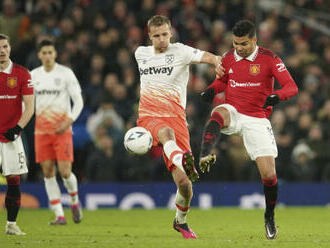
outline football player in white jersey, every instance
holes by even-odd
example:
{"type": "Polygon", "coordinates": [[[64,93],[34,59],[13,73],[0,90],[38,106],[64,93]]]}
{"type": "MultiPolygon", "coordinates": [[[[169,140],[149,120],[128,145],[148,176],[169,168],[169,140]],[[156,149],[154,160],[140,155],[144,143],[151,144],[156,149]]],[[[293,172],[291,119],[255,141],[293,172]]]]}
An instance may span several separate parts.
{"type": "Polygon", "coordinates": [[[153,46],[141,46],[137,48],[135,55],[139,70],[141,84],[139,108],[139,117],[136,124],[145,128],[150,131],[153,137],[153,146],[163,146],[164,158],[168,171],[171,172],[174,181],[178,188],[175,201],[177,209],[173,226],[176,231],[181,232],[182,236],[187,239],[197,239],[196,235],[188,226],[186,222],[186,217],[190,206],[190,202],[193,194],[192,189],[192,182],[198,179],[198,174],[194,166],[194,159],[191,152],[190,141],[185,114],[186,100],[186,90],[189,77],[189,65],[193,63],[206,63],[214,66],[217,74],[220,78],[223,74],[223,69],[221,65],[221,57],[208,52],[202,51],[180,43],[171,43],[170,40],[172,36],[171,24],[168,18],[164,16],[156,15],[151,18],[148,22],[148,33],[153,46]]]}
{"type": "Polygon", "coordinates": [[[54,212],[56,217],[54,221],[50,222],[51,225],[62,225],[66,224],[66,220],[60,199],[61,193],[56,178],[56,163],[65,187],[71,198],[71,204],[72,216],[75,223],[79,223],[82,218],[81,208],[79,204],[78,193],[78,185],[76,176],[72,173],[73,151],[72,130],[71,125],[78,117],[83,107],[83,100],[81,94],[81,89],[78,80],[71,69],[55,62],[57,54],[54,43],[49,40],[42,40],[38,46],[38,57],[41,61],[42,65],[31,72],[33,82],[35,86],[36,108],[35,137],[35,146],[36,162],[40,164],[43,172],[46,190],[51,208],[54,212]],[[74,104],[71,110],[70,98],[74,104]]]}

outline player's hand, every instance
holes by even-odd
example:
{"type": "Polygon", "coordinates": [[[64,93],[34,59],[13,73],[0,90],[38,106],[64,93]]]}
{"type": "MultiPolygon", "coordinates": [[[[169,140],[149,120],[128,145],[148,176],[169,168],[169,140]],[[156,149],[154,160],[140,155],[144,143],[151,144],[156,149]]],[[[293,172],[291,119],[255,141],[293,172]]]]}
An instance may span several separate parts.
{"type": "Polygon", "coordinates": [[[72,125],[73,121],[72,119],[69,119],[65,121],[61,123],[60,123],[59,127],[56,129],[55,133],[59,135],[62,134],[72,125]]]}
{"type": "Polygon", "coordinates": [[[208,103],[212,103],[215,95],[215,91],[214,88],[208,88],[202,92],[201,93],[200,95],[203,101],[208,103]]]}
{"type": "Polygon", "coordinates": [[[22,130],[22,128],[18,125],[14,126],[16,127],[10,128],[8,129],[6,133],[4,133],[4,136],[7,140],[14,141],[18,135],[19,135],[22,130]]]}
{"type": "Polygon", "coordinates": [[[223,68],[221,60],[222,60],[222,57],[220,56],[216,56],[216,61],[214,65],[215,66],[215,70],[216,78],[222,78],[225,73],[225,69],[223,68]]]}
{"type": "Polygon", "coordinates": [[[269,106],[274,106],[280,102],[280,99],[278,95],[274,94],[273,94],[269,96],[268,96],[263,107],[263,108],[267,108],[269,106]]]}

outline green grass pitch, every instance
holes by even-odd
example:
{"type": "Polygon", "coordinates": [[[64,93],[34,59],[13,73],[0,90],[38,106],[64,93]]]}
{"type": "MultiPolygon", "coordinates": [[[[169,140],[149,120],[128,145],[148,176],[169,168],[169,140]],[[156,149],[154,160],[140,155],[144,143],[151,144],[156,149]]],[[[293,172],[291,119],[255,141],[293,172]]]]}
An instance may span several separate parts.
{"type": "Polygon", "coordinates": [[[200,238],[196,240],[184,240],[179,233],[171,229],[175,211],[166,209],[146,210],[140,209],[125,211],[113,209],[105,209],[94,211],[84,211],[84,220],[79,224],[74,224],[71,219],[71,212],[66,211],[68,222],[67,226],[48,226],[48,222],[54,218],[49,210],[22,210],[19,216],[18,223],[22,230],[26,232],[27,236],[10,236],[4,234],[6,214],[4,210],[0,210],[0,248],[33,248],[37,247],[76,248],[100,248],[104,247],[123,248],[188,248],[192,247],[203,248],[225,248],[229,247],[248,248],[269,248],[273,247],[280,248],[288,248],[295,247],[299,248],[330,247],[330,209],[318,207],[296,207],[276,209],[276,219],[279,230],[279,234],[276,240],[267,240],[264,235],[263,216],[263,210],[242,210],[238,208],[216,208],[208,210],[201,210],[194,208],[189,212],[188,223],[200,238]]]}

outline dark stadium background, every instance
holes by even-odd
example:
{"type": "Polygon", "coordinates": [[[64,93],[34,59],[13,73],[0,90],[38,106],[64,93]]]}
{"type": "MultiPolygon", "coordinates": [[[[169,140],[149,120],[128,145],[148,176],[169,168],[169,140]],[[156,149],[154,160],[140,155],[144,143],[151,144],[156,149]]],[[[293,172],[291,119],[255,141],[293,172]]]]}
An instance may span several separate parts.
{"type": "MultiPolygon", "coordinates": [[[[262,1],[244,0],[167,0],[163,1],[151,0],[104,1],[98,0],[32,0],[20,1],[2,0],[0,7],[0,31],[11,36],[12,52],[12,60],[32,69],[40,65],[36,55],[36,43],[45,38],[55,39],[58,52],[58,62],[72,68],[80,82],[85,104],[83,111],[73,127],[74,133],[75,156],[74,169],[80,182],[149,182],[170,181],[171,179],[162,161],[160,149],[153,149],[149,155],[134,158],[126,153],[122,144],[125,131],[135,125],[139,86],[139,77],[133,53],[138,45],[148,44],[145,23],[153,14],[163,14],[170,17],[174,31],[174,40],[221,55],[231,47],[231,29],[236,21],[246,18],[255,21],[258,27],[258,44],[272,50],[282,58],[299,87],[299,94],[289,101],[281,103],[276,107],[271,119],[279,150],[279,155],[276,161],[279,181],[284,182],[330,182],[330,67],[330,2],[325,0],[304,0],[294,1],[266,0],[262,1]]],[[[210,174],[201,176],[201,182],[212,181],[222,182],[243,181],[256,182],[260,180],[255,166],[249,161],[240,138],[236,136],[229,137],[224,136],[216,151],[219,159],[210,174]]],[[[194,155],[198,158],[202,128],[211,108],[200,100],[199,94],[214,78],[213,69],[206,66],[192,66],[190,82],[188,88],[187,116],[191,137],[191,143],[194,155]]],[[[40,167],[34,163],[33,119],[24,132],[24,139],[29,159],[29,173],[24,182],[43,182],[40,167]]],[[[215,100],[214,105],[221,102],[221,95],[215,100]]]]}

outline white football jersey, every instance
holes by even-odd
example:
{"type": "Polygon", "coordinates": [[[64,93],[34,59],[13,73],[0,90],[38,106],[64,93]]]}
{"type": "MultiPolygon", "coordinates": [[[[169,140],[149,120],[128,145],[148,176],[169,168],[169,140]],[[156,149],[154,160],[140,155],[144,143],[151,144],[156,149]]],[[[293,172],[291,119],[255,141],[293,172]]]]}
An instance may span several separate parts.
{"type": "Polygon", "coordinates": [[[187,85],[189,78],[189,65],[192,63],[199,63],[203,55],[204,51],[202,51],[180,43],[171,43],[165,53],[155,54],[153,46],[142,46],[138,47],[135,53],[135,57],[137,62],[140,75],[141,86],[140,93],[139,117],[146,116],[169,117],[185,116],[184,111],[186,104],[187,85]]]}
{"type": "Polygon", "coordinates": [[[35,133],[53,133],[62,121],[72,117],[71,110],[71,104],[70,99],[72,95],[81,94],[81,88],[76,77],[71,69],[56,62],[54,67],[50,72],[46,72],[42,65],[31,72],[32,81],[34,85],[34,90],[36,101],[36,114],[35,133]]]}

